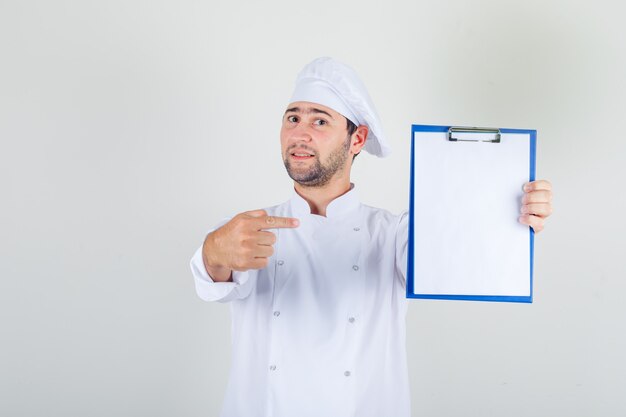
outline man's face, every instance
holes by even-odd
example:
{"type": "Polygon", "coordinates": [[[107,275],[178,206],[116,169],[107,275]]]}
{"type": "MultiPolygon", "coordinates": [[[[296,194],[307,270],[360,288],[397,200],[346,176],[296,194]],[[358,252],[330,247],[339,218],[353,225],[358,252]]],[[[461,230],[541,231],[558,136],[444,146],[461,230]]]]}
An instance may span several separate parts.
{"type": "Polygon", "coordinates": [[[318,104],[306,102],[295,102],[290,104],[284,115],[280,134],[282,154],[285,166],[290,177],[301,185],[311,187],[320,187],[325,185],[336,175],[344,174],[349,168],[351,159],[350,152],[350,138],[347,131],[347,120],[344,116],[329,108],[318,104]]]}

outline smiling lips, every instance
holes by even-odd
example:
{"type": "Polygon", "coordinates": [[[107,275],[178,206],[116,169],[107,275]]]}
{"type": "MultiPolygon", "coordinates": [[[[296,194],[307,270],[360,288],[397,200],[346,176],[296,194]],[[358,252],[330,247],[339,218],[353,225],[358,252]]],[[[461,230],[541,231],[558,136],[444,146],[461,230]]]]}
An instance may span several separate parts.
{"type": "Polygon", "coordinates": [[[314,154],[304,150],[295,150],[290,153],[291,157],[296,160],[306,160],[314,157],[314,154]]]}

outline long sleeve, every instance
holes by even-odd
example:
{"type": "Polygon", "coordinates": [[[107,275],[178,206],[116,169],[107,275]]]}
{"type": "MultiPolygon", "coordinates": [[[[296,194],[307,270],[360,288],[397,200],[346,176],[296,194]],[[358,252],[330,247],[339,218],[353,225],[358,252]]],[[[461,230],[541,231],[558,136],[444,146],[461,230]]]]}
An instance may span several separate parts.
{"type": "Polygon", "coordinates": [[[405,286],[406,284],[407,265],[408,243],[408,227],[409,217],[408,212],[403,212],[400,216],[396,232],[396,257],[395,261],[397,270],[403,279],[405,286]]]}

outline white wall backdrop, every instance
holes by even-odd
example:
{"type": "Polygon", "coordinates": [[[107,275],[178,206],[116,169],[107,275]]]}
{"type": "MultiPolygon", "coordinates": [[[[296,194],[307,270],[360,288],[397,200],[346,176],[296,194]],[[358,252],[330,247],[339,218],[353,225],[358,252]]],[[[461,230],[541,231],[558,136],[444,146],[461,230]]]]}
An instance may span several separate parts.
{"type": "Polygon", "coordinates": [[[414,416],[626,416],[626,331],[625,283],[626,141],[622,125],[626,112],[626,7],[619,1],[327,1],[61,1],[0,1],[0,416],[216,416],[220,409],[230,364],[230,318],[228,305],[205,303],[196,298],[187,262],[208,228],[224,216],[281,202],[290,196],[291,184],[281,163],[278,138],[280,120],[299,69],[315,57],[329,55],[354,66],[370,89],[395,151],[386,161],[364,155],[358,159],[352,177],[365,203],[398,212],[408,206],[410,123],[536,128],[538,132],[538,177],[553,181],[555,214],[536,242],[535,303],[527,305],[411,300],[406,324],[414,416]]]}

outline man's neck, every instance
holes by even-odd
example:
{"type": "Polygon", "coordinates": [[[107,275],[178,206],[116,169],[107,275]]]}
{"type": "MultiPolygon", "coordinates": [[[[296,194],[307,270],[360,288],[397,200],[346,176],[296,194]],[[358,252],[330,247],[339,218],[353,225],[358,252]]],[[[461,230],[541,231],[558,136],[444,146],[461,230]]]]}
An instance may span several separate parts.
{"type": "Polygon", "coordinates": [[[321,187],[307,187],[294,182],[295,191],[308,203],[311,210],[311,214],[326,216],[326,210],[329,204],[334,200],[349,191],[351,187],[350,180],[349,178],[342,179],[339,181],[331,181],[327,184],[321,187]]]}

